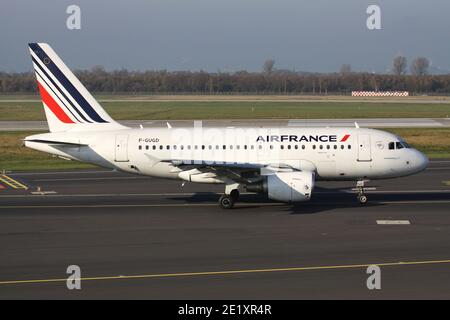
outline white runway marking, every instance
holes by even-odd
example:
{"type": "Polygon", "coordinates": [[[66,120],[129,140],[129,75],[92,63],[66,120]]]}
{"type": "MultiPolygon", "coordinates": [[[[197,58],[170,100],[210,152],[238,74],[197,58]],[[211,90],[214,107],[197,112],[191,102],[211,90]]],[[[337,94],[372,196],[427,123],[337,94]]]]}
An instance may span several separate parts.
{"type": "MultiPolygon", "coordinates": [[[[218,207],[218,204],[214,203],[167,203],[165,204],[108,204],[88,205],[90,204],[82,205],[12,205],[0,206],[0,209],[40,209],[45,208],[49,209],[56,208],[128,208],[151,207],[218,207]]],[[[374,202],[374,204],[446,204],[450,203],[450,200],[441,200],[431,201],[424,200],[426,201],[384,201],[374,202]]],[[[293,205],[283,203],[240,203],[235,205],[235,207],[249,207],[280,206],[285,206],[289,207],[293,205]]],[[[324,203],[308,203],[308,206],[327,205],[338,205],[346,202],[328,202],[324,203]]]]}
{"type": "Polygon", "coordinates": [[[409,225],[411,224],[409,220],[376,220],[377,224],[382,225],[409,225]]]}
{"type": "MultiPolygon", "coordinates": [[[[37,197],[41,196],[46,197],[113,197],[154,196],[182,196],[205,195],[219,195],[223,193],[209,192],[192,192],[190,193],[120,193],[98,194],[48,194],[44,195],[36,194],[20,194],[0,195],[0,198],[16,198],[37,197]]],[[[425,194],[434,193],[445,194],[450,193],[450,190],[399,190],[383,191],[377,190],[379,191],[368,191],[365,193],[370,194],[425,194]]],[[[345,189],[341,190],[321,192],[317,192],[314,194],[338,194],[342,192],[347,193],[354,193],[353,191],[345,189]]],[[[258,194],[247,192],[243,192],[239,195],[256,195],[258,194]]]]}
{"type": "Polygon", "coordinates": [[[109,173],[107,174],[114,173],[120,173],[119,171],[113,170],[98,170],[94,171],[80,170],[76,170],[72,171],[58,171],[38,172],[13,172],[9,173],[9,175],[14,176],[19,176],[40,175],[51,175],[70,174],[82,174],[103,173],[109,173]]]}
{"type": "MultiPolygon", "coordinates": [[[[365,193],[372,194],[403,194],[401,193],[408,194],[420,194],[439,193],[450,193],[450,190],[443,190],[440,189],[436,190],[394,190],[384,191],[380,190],[374,191],[369,191],[365,193]]],[[[336,192],[316,192],[319,193],[338,193],[336,192]]]]}
{"type": "Polygon", "coordinates": [[[69,181],[86,181],[107,180],[118,180],[139,179],[150,179],[150,177],[142,176],[122,176],[118,177],[102,177],[82,178],[68,178],[48,179],[39,179],[33,180],[31,181],[38,182],[48,182],[69,181]]]}
{"type": "MultiPolygon", "coordinates": [[[[47,197],[122,197],[145,196],[189,196],[207,194],[217,194],[215,193],[205,193],[200,192],[196,193],[141,193],[119,194],[61,194],[41,195],[47,197]]],[[[0,195],[0,198],[18,198],[33,197],[42,196],[38,194],[34,195],[24,194],[26,195],[0,195]]],[[[250,194],[252,193],[240,193],[241,195],[250,194]]]]}

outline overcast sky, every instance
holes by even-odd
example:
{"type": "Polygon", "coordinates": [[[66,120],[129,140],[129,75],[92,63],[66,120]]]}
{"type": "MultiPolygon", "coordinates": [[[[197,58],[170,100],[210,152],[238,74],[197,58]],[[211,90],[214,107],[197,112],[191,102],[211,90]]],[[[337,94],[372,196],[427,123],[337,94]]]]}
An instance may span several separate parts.
{"type": "Polygon", "coordinates": [[[98,64],[110,69],[126,68],[134,70],[157,69],[179,70],[234,71],[245,69],[252,71],[259,71],[265,59],[272,58],[276,61],[275,67],[281,69],[326,72],[338,71],[343,62],[351,64],[353,70],[384,72],[389,68],[393,57],[398,54],[406,55],[410,61],[416,56],[427,56],[432,62],[433,67],[450,71],[450,0],[380,0],[376,1],[358,0],[149,0],[106,1],[87,0],[75,1],[53,0],[28,1],[20,0],[2,0],[0,8],[0,71],[25,71],[32,70],[26,44],[30,42],[48,42],[65,62],[73,69],[86,69],[98,64]],[[71,3],[81,7],[81,30],[69,30],[66,26],[66,9],[71,3]],[[381,7],[381,30],[370,30],[366,27],[367,7],[375,3],[381,7]]]}

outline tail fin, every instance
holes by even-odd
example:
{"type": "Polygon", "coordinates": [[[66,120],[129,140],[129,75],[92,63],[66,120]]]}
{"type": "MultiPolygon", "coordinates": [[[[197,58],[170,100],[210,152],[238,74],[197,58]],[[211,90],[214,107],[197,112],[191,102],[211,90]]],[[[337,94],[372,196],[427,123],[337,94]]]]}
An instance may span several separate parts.
{"type": "Polygon", "coordinates": [[[29,47],[41,97],[44,107],[49,128],[51,132],[58,132],[72,130],[80,131],[89,130],[101,130],[120,129],[125,127],[114,121],[105,111],[52,49],[47,43],[30,43],[29,47]]]}

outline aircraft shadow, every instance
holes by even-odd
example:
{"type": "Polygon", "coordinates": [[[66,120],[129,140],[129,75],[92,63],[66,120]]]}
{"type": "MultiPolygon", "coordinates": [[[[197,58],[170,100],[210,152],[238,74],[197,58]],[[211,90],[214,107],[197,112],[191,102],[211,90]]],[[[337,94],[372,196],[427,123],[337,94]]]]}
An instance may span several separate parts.
{"type": "MultiPolygon", "coordinates": [[[[245,194],[241,195],[233,210],[242,210],[254,208],[268,207],[268,204],[273,204],[273,210],[287,212],[291,214],[311,214],[323,212],[336,209],[348,208],[381,207],[397,202],[401,203],[406,202],[416,203],[422,201],[426,202],[429,201],[450,200],[450,193],[416,193],[412,192],[402,193],[373,193],[367,192],[369,202],[363,205],[358,202],[355,192],[350,192],[347,190],[327,188],[317,186],[310,201],[291,204],[285,204],[270,200],[266,195],[260,194],[245,194]],[[240,207],[239,204],[246,204],[240,207]]],[[[214,202],[218,201],[219,195],[212,193],[198,193],[188,197],[171,197],[170,200],[181,201],[187,203],[199,203],[214,202]]]]}
{"type": "MultiPolygon", "coordinates": [[[[292,214],[311,214],[330,210],[338,208],[350,208],[361,207],[362,205],[358,202],[354,193],[350,193],[337,189],[329,189],[321,187],[316,187],[314,191],[311,201],[297,203],[293,204],[276,202],[267,198],[267,196],[263,194],[245,194],[241,195],[233,210],[242,210],[273,206],[273,210],[279,211],[280,210],[287,211],[292,214]]],[[[215,193],[197,193],[187,197],[181,197],[177,196],[168,198],[168,199],[192,204],[193,203],[204,203],[217,202],[220,196],[215,193]]],[[[365,206],[379,206],[384,205],[375,202],[371,202],[364,205],[365,206]]]]}

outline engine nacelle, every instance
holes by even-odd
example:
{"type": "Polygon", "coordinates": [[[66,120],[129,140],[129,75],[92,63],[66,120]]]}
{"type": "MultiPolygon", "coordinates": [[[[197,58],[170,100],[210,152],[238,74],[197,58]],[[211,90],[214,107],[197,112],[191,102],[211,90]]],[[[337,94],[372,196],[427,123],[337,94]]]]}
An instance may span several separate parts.
{"type": "Polygon", "coordinates": [[[192,182],[203,183],[224,183],[224,181],[219,178],[218,178],[216,174],[212,172],[202,172],[195,168],[194,169],[188,170],[183,171],[179,172],[178,177],[186,181],[192,182]]]}
{"type": "Polygon", "coordinates": [[[267,193],[269,198],[273,200],[285,202],[298,202],[310,200],[314,185],[314,172],[302,171],[300,172],[277,172],[266,177],[265,181],[254,184],[247,185],[246,189],[251,192],[263,192],[267,193]]]}

